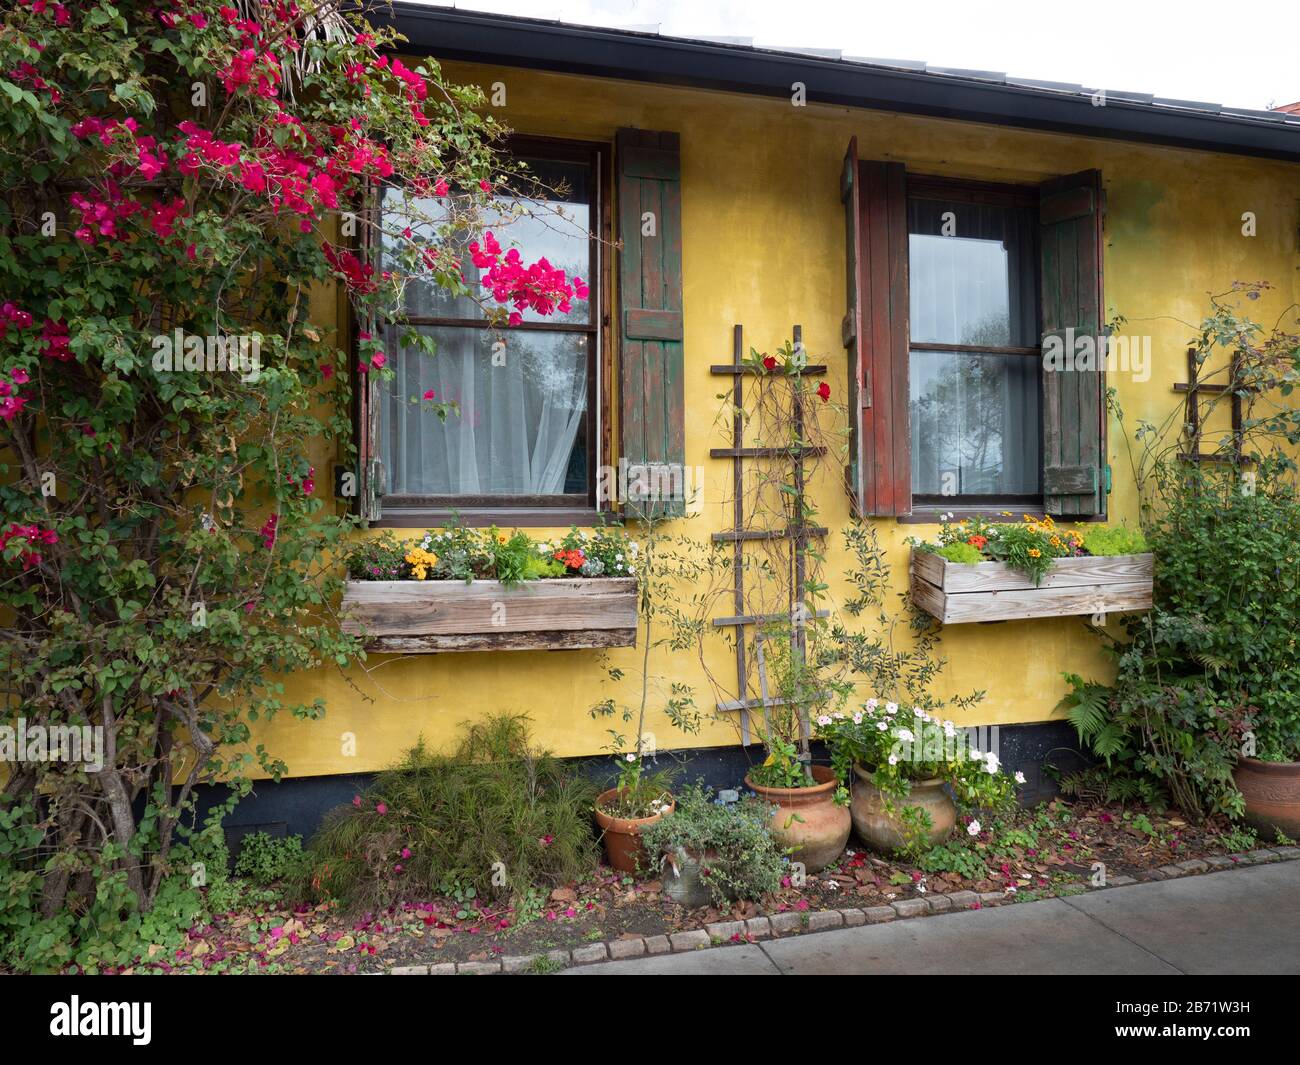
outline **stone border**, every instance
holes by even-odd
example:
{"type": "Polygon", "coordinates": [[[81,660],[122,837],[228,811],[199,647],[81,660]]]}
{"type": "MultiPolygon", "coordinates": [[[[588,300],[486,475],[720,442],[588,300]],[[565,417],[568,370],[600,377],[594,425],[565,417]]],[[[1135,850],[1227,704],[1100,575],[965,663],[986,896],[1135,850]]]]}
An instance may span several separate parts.
{"type": "MultiPolygon", "coordinates": [[[[507,956],[488,962],[452,962],[393,967],[390,975],[430,975],[522,973],[544,969],[553,972],[571,966],[681,952],[751,942],[772,937],[873,924],[1013,902],[1017,896],[1004,891],[980,893],[961,891],[906,899],[875,907],[783,912],[749,919],[707,924],[705,928],[668,934],[591,943],[568,950],[558,949],[531,955],[507,956]]],[[[1248,852],[1191,859],[1149,870],[1140,881],[1150,882],[1285,860],[1300,860],[1300,846],[1260,848],[1248,852]]],[[[1136,884],[1139,880],[1128,875],[1109,878],[1099,890],[1136,884]]]]}

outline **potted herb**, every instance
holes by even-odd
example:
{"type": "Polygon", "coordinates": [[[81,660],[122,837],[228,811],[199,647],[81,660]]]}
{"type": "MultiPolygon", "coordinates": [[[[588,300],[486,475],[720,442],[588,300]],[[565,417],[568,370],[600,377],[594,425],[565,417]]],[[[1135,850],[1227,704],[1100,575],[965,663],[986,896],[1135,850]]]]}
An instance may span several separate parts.
{"type": "Polygon", "coordinates": [[[881,853],[917,854],[945,840],[957,822],[957,802],[968,808],[995,809],[1014,800],[1016,785],[1025,779],[1017,772],[1014,779],[1002,771],[996,754],[971,748],[964,732],[919,708],[911,711],[872,698],[852,715],[837,713],[819,719],[819,736],[830,746],[836,777],[851,788],[850,811],[854,828],[865,843],[881,853]]]}
{"type": "Polygon", "coordinates": [[[686,789],[679,795],[675,813],[643,829],[642,837],[651,866],[660,868],[664,892],[679,904],[691,909],[711,904],[722,908],[739,899],[757,900],[779,887],[784,865],[781,852],[768,829],[770,811],[758,800],[750,799],[728,806],[714,800],[711,791],[698,786],[686,789]]]}

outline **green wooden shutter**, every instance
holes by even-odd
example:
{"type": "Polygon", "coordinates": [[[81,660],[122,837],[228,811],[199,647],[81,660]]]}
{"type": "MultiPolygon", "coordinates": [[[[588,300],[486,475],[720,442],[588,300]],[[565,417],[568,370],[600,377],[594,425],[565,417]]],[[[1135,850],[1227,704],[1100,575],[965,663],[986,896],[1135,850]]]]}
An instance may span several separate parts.
{"type": "Polygon", "coordinates": [[[1104,457],[1105,406],[1103,401],[1105,337],[1102,319],[1102,191],[1100,171],[1090,170],[1049,181],[1041,186],[1040,210],[1043,358],[1043,490],[1047,513],[1072,517],[1103,516],[1105,512],[1104,457]]]}
{"type": "Polygon", "coordinates": [[[909,403],[909,369],[908,246],[905,167],[899,163],[858,161],[856,137],[850,142],[841,177],[841,196],[845,207],[848,310],[842,325],[842,340],[849,353],[849,406],[853,439],[849,482],[859,516],[902,516],[911,511],[911,461],[909,403]]]}
{"type": "Polygon", "coordinates": [[[680,489],[684,482],[684,375],[680,143],[678,133],[623,128],[616,136],[619,235],[622,245],[619,257],[620,402],[621,456],[626,462],[630,497],[638,483],[647,483],[641,471],[651,472],[650,482],[669,488],[672,498],[628,499],[624,507],[633,515],[673,516],[685,513],[680,489]]]}

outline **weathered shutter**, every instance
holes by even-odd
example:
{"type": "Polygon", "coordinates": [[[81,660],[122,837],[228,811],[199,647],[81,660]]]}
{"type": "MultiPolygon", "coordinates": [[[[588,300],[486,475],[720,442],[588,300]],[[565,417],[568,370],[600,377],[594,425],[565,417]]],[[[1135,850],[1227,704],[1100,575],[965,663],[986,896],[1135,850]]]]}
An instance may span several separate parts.
{"type": "MultiPolygon", "coordinates": [[[[656,517],[684,514],[684,375],[680,145],[678,133],[623,128],[616,137],[619,234],[622,244],[619,260],[620,394],[621,457],[627,462],[628,495],[633,497],[637,483],[652,483],[663,488],[651,511],[656,517]]],[[[629,498],[625,503],[632,514],[646,513],[651,500],[629,498]]]]}
{"type": "Polygon", "coordinates": [[[358,494],[358,513],[365,522],[376,521],[382,517],[382,498],[386,491],[385,473],[380,452],[381,383],[378,372],[357,375],[359,437],[357,490],[358,494]]]}
{"type": "Polygon", "coordinates": [[[1047,513],[1069,516],[1101,516],[1106,508],[1103,472],[1105,413],[1103,398],[1105,343],[1102,315],[1102,192],[1100,171],[1090,170],[1049,181],[1041,186],[1040,217],[1043,349],[1043,491],[1047,513]]]}
{"type": "Polygon", "coordinates": [[[847,280],[848,309],[842,325],[842,340],[849,353],[849,407],[853,439],[850,484],[857,513],[862,516],[900,516],[911,511],[911,458],[909,412],[908,287],[908,246],[905,167],[900,163],[858,161],[856,137],[849,144],[841,177],[841,194],[846,214],[847,280]]]}
{"type": "MultiPolygon", "coordinates": [[[[357,400],[358,424],[357,443],[358,465],[356,481],[357,512],[364,522],[377,521],[382,517],[382,499],[387,489],[380,449],[382,402],[382,383],[377,372],[362,374],[354,371],[359,361],[354,347],[353,366],[357,400]]],[[[367,183],[362,209],[368,223],[362,227],[360,251],[367,262],[378,264],[379,250],[372,236],[379,229],[379,194],[374,185],[367,183]]],[[[376,334],[378,322],[372,314],[368,320],[358,323],[355,328],[376,334]]]]}

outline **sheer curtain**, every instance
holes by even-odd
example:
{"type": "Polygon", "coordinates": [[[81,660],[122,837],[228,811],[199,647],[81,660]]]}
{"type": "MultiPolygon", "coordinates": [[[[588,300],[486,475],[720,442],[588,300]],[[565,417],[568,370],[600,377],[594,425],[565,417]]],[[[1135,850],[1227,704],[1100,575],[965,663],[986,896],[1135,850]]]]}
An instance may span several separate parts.
{"type": "Polygon", "coordinates": [[[432,358],[414,349],[397,347],[384,444],[391,493],[431,495],[557,495],[565,492],[579,430],[584,424],[587,402],[586,337],[558,333],[500,334],[473,328],[430,327],[420,330],[433,335],[439,350],[432,358]],[[432,388],[439,402],[455,402],[460,410],[441,422],[413,401],[432,388]]]}

